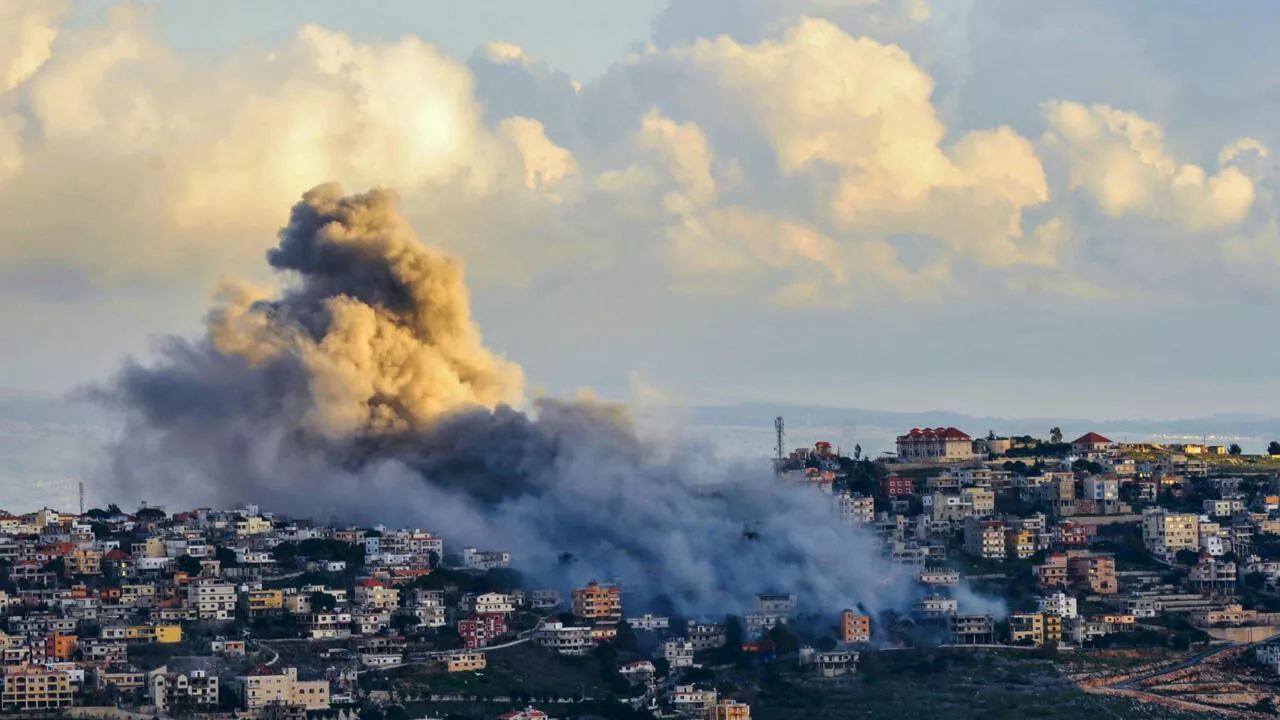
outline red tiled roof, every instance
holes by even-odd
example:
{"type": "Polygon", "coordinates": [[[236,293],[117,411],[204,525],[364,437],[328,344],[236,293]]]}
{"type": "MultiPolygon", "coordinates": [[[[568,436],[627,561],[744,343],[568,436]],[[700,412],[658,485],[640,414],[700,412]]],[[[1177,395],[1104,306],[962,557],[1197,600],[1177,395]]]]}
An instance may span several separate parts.
{"type": "Polygon", "coordinates": [[[1111,440],[1095,432],[1090,432],[1071,442],[1073,445],[1080,444],[1088,444],[1092,445],[1101,444],[1112,444],[1111,440]]]}
{"type": "Polygon", "coordinates": [[[264,663],[259,663],[252,668],[246,673],[246,677],[272,676],[279,673],[264,663]]]}
{"type": "Polygon", "coordinates": [[[926,428],[924,429],[914,428],[903,437],[913,439],[934,439],[957,440],[971,440],[972,438],[962,431],[954,427],[940,427],[936,428],[926,428]]]}

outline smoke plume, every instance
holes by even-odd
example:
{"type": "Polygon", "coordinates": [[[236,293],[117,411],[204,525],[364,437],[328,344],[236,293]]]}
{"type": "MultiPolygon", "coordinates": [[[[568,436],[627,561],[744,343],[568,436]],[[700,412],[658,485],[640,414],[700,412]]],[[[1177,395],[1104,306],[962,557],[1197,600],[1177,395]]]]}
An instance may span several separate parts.
{"type": "Polygon", "coordinates": [[[442,533],[455,553],[462,543],[512,551],[515,564],[543,584],[562,587],[615,578],[638,588],[637,598],[668,598],[680,611],[703,616],[748,609],[755,592],[798,591],[805,605],[826,612],[859,605],[871,612],[902,607],[914,593],[912,579],[883,560],[876,541],[836,520],[827,497],[780,483],[766,468],[721,463],[703,446],[648,442],[622,407],[594,401],[541,400],[521,412],[522,370],[484,347],[472,319],[460,264],[419,242],[396,210],[395,196],[379,191],[345,198],[337,186],[324,185],[305,193],[267,260],[286,275],[287,290],[274,299],[238,286],[226,289],[207,319],[207,334],[198,340],[168,339],[153,365],[130,364],[96,397],[125,416],[125,430],[110,450],[112,481],[125,498],[221,506],[253,500],[273,509],[348,522],[409,524],[442,533]]]}

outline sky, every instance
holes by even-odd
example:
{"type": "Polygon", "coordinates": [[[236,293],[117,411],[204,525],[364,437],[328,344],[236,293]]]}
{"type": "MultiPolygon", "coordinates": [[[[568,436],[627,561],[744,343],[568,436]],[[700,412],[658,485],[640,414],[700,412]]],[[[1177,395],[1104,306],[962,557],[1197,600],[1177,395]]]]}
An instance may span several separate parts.
{"type": "Polygon", "coordinates": [[[128,356],[145,361],[167,335],[198,335],[211,301],[229,279],[280,285],[262,260],[297,198],[319,182],[339,182],[349,193],[388,187],[421,239],[464,260],[474,311],[488,346],[520,364],[537,391],[695,404],[756,400],[896,410],[944,410],[1011,417],[1172,418],[1221,413],[1271,413],[1280,389],[1280,333],[1273,332],[1280,252],[1275,185],[1280,172],[1278,4],[1270,0],[1206,3],[1195,0],[561,0],[520,1],[162,0],[151,2],[0,0],[0,387],[62,394],[110,377],[128,356]]]}

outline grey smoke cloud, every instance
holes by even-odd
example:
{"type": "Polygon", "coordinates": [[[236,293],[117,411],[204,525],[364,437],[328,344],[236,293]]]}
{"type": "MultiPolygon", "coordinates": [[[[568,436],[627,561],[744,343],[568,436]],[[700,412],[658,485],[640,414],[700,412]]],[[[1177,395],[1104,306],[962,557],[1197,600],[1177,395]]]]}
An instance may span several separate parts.
{"type": "Polygon", "coordinates": [[[838,521],[826,497],[781,483],[765,467],[720,462],[705,445],[651,442],[621,406],[590,400],[538,400],[527,413],[512,406],[520,400],[521,369],[484,348],[470,314],[459,264],[419,242],[396,211],[394,196],[379,191],[347,197],[335,186],[323,185],[306,193],[267,259],[290,278],[286,291],[274,298],[239,288],[226,291],[208,317],[206,336],[192,340],[170,338],[150,366],[131,362],[94,397],[125,417],[125,429],[110,449],[109,479],[124,497],[191,505],[256,501],[271,509],[350,522],[414,524],[442,533],[455,550],[462,543],[512,550],[518,565],[541,582],[562,587],[615,578],[639,587],[643,598],[667,597],[682,611],[701,616],[749,609],[755,592],[797,591],[810,608],[828,612],[859,605],[871,612],[903,608],[916,593],[913,577],[884,560],[875,539],[838,521]]]}

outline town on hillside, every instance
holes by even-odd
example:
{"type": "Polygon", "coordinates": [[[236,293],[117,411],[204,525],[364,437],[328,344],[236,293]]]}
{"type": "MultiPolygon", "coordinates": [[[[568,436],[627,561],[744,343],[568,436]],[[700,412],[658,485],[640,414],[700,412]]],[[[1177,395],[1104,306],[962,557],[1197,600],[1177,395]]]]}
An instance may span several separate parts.
{"type": "Polygon", "coordinates": [[[1045,437],[973,437],[954,427],[911,429],[897,438],[897,453],[872,459],[822,442],[783,454],[780,432],[774,481],[829,501],[832,518],[866,536],[895,571],[909,574],[918,591],[909,605],[873,616],[856,606],[814,614],[793,587],[757,596],[750,612],[703,617],[658,613],[637,600],[633,579],[583,577],[576,588],[541,587],[521,574],[519,548],[461,547],[427,528],[328,526],[250,505],[173,511],[157,506],[0,514],[0,646],[3,650],[2,712],[49,716],[97,707],[122,717],[313,718],[690,718],[726,720],[848,716],[833,708],[910,702],[885,688],[923,681],[931,693],[957,677],[1008,702],[1131,702],[1162,709],[1153,717],[1270,716],[1280,695],[1280,633],[1280,468],[1271,456],[1246,456],[1235,447],[1117,443],[1095,432],[1067,441],[1055,427],[1045,437]]]}

